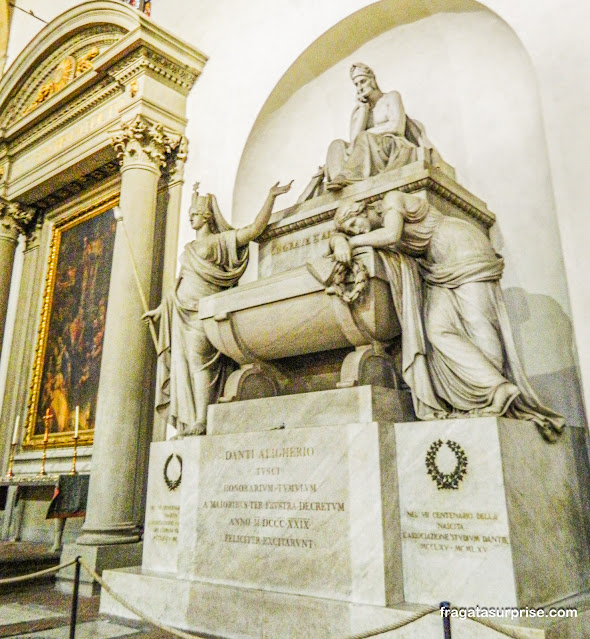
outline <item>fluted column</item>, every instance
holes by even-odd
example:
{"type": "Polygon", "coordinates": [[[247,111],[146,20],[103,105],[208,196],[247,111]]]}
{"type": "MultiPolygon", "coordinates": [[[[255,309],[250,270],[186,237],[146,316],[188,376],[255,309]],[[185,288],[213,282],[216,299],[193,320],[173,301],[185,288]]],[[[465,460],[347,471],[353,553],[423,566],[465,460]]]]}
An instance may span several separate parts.
{"type": "Polygon", "coordinates": [[[32,305],[40,284],[41,276],[37,277],[39,243],[42,219],[39,215],[33,222],[34,212],[28,208],[16,211],[17,215],[10,215],[10,209],[14,214],[16,206],[3,205],[0,198],[0,208],[2,212],[0,219],[0,226],[6,239],[0,239],[1,261],[1,287],[2,305],[1,328],[5,328],[6,311],[11,283],[15,248],[16,244],[15,233],[21,233],[26,229],[23,263],[12,340],[1,356],[8,359],[8,371],[5,386],[4,396],[10,400],[3,403],[0,425],[0,472],[3,476],[7,469],[14,423],[16,415],[20,414],[22,420],[28,388],[22,382],[23,377],[28,378],[31,351],[26,347],[35,341],[33,326],[37,319],[37,314],[31,311],[32,305]],[[15,220],[22,220],[24,224],[17,224],[15,220]],[[26,218],[22,217],[26,211],[26,218]]]}
{"type": "Polygon", "coordinates": [[[182,137],[165,132],[162,126],[137,115],[133,120],[124,124],[112,139],[121,164],[121,186],[120,205],[123,221],[118,226],[114,249],[101,368],[87,513],[82,535],[76,541],[83,545],[125,544],[139,541],[138,527],[140,515],[135,507],[144,483],[139,461],[141,449],[146,446],[152,420],[149,383],[155,349],[146,326],[140,318],[144,311],[136,279],[140,281],[145,297],[149,300],[152,278],[159,275],[152,272],[158,179],[169,155],[179,144],[182,137]]]}
{"type": "Polygon", "coordinates": [[[18,241],[19,234],[26,232],[34,216],[34,210],[20,205],[20,204],[0,199],[0,351],[2,347],[8,302],[11,283],[15,252],[18,241]]]}
{"type": "MultiPolygon", "coordinates": [[[[163,298],[174,286],[176,279],[179,229],[182,189],[184,182],[184,167],[188,152],[188,142],[186,138],[182,137],[178,146],[170,156],[164,173],[165,179],[165,189],[161,184],[158,204],[159,210],[165,222],[165,230],[162,259],[162,288],[160,297],[163,298]]],[[[167,424],[166,420],[155,411],[152,435],[152,441],[162,441],[166,440],[167,424]]]]}
{"type": "Polygon", "coordinates": [[[184,167],[188,152],[188,141],[184,136],[171,156],[168,166],[167,198],[166,215],[166,226],[162,283],[162,295],[166,294],[174,285],[176,278],[180,213],[182,190],[184,183],[184,167]]]}

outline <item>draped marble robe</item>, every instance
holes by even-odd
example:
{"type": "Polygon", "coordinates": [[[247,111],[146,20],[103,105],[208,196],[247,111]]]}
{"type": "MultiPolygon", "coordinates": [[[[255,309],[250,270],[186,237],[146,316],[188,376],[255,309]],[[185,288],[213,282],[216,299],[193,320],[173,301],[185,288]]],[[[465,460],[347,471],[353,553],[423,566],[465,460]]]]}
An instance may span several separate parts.
{"type": "Polygon", "coordinates": [[[541,404],[530,385],[518,357],[499,281],[504,267],[503,259],[495,253],[486,235],[469,222],[443,215],[423,199],[407,194],[395,200],[404,221],[401,238],[391,250],[378,249],[386,269],[402,330],[402,375],[411,390],[416,414],[421,420],[488,414],[496,394],[509,383],[515,385],[519,391],[507,394],[498,413],[516,419],[533,421],[546,439],[553,441],[564,425],[564,418],[541,404]]]}
{"type": "Polygon", "coordinates": [[[219,395],[232,363],[215,349],[206,336],[202,322],[198,317],[199,299],[235,286],[248,264],[248,246],[237,247],[236,230],[230,227],[220,214],[215,198],[211,196],[213,215],[212,225],[217,231],[208,238],[206,246],[196,240],[187,244],[180,258],[180,272],[174,289],[164,298],[160,307],[160,316],[156,394],[156,409],[162,418],[177,428],[179,433],[203,432],[204,427],[197,420],[197,373],[206,368],[210,370],[215,399],[219,395]]]}

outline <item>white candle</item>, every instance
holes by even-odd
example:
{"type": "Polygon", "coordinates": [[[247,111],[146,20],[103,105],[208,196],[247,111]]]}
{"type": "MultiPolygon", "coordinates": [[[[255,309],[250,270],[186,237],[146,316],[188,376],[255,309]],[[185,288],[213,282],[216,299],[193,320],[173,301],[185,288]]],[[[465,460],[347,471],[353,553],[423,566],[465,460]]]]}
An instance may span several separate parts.
{"type": "Polygon", "coordinates": [[[75,409],[75,423],[74,438],[78,438],[79,422],[79,406],[77,405],[75,409]]]}
{"type": "Polygon", "coordinates": [[[17,415],[14,428],[12,441],[12,445],[16,445],[18,442],[18,436],[20,419],[20,415],[17,415]]]}

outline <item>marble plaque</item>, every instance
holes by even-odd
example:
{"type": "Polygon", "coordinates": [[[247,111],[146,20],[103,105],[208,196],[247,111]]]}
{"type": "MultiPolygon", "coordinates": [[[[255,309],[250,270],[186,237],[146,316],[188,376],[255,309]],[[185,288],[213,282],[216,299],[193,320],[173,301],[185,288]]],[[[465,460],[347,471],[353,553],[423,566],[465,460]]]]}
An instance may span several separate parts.
{"type": "Polygon", "coordinates": [[[404,568],[405,601],[427,603],[449,601],[458,606],[544,606],[586,591],[589,585],[590,548],[588,534],[588,461],[584,436],[577,428],[567,428],[556,443],[549,444],[541,436],[534,423],[503,418],[478,418],[399,424],[395,426],[400,494],[401,533],[404,568]]]}
{"type": "Polygon", "coordinates": [[[259,278],[268,277],[275,274],[289,270],[306,262],[324,256],[329,250],[328,240],[334,227],[332,220],[298,229],[293,230],[286,234],[269,240],[260,245],[258,274],[259,278]]]}
{"type": "Polygon", "coordinates": [[[198,488],[183,507],[179,576],[216,583],[382,605],[401,599],[401,568],[398,539],[397,496],[392,427],[380,426],[375,422],[318,428],[302,428],[201,437],[200,480],[198,488]]]}
{"type": "Polygon", "coordinates": [[[402,548],[404,568],[404,592],[406,601],[432,604],[442,601],[449,601],[458,606],[517,606],[517,598],[497,419],[465,419],[399,424],[395,426],[398,462],[402,548]]]}
{"type": "Polygon", "coordinates": [[[177,569],[179,529],[180,524],[181,494],[184,490],[190,492],[190,486],[196,486],[198,479],[198,453],[199,437],[182,440],[173,440],[151,443],[147,496],[142,568],[146,570],[169,573],[175,573],[177,569]]]}

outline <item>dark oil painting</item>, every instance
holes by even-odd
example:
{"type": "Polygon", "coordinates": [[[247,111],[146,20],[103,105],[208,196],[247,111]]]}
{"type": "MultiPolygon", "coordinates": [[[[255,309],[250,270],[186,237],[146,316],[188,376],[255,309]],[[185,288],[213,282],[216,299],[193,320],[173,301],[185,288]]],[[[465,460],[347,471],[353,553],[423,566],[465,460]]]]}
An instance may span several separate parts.
{"type": "MultiPolygon", "coordinates": [[[[79,423],[80,435],[94,427],[105,324],[116,224],[112,208],[102,213],[64,226],[60,232],[60,242],[55,266],[53,291],[35,422],[34,435],[43,435],[45,427],[43,417],[49,408],[52,416],[49,434],[67,433],[70,439],[74,428],[75,408],[79,405],[79,423]]],[[[63,438],[58,436],[51,439],[57,441],[63,438]]]]}

